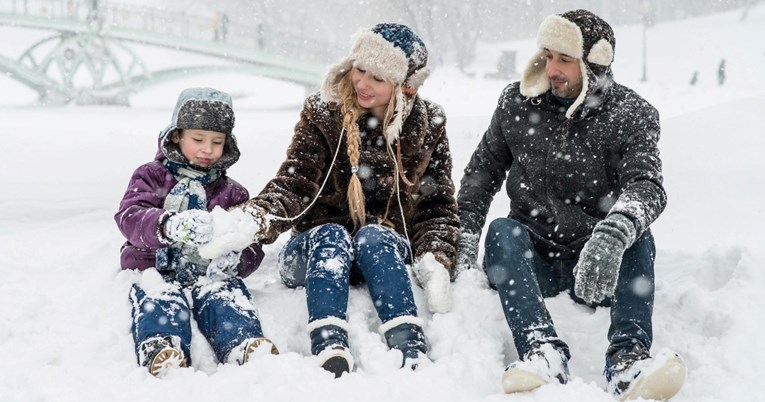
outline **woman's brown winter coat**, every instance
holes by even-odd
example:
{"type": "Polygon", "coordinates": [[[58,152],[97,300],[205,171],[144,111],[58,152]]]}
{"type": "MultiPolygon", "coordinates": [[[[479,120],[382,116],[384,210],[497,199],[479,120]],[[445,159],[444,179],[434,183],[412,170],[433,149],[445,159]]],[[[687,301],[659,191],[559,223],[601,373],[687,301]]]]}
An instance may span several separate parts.
{"type": "MultiPolygon", "coordinates": [[[[399,178],[400,198],[395,195],[395,162],[389,153],[380,125],[368,114],[359,117],[360,142],[359,175],[364,190],[367,224],[381,224],[391,227],[410,240],[415,260],[427,252],[433,252],[449,271],[453,272],[457,241],[459,237],[459,222],[452,178],[452,160],[445,128],[445,116],[440,106],[417,96],[400,134],[401,156],[404,173],[412,185],[408,185],[399,178]]],[[[298,233],[326,223],[338,223],[353,233],[355,229],[349,213],[347,190],[351,175],[351,168],[347,152],[347,133],[342,132],[342,116],[339,105],[322,101],[318,93],[307,97],[286,158],[275,176],[249,204],[257,206],[278,217],[296,217],[313,201],[329,171],[330,177],[314,205],[295,221],[273,219],[264,243],[273,242],[280,233],[291,229],[298,233]],[[335,151],[339,152],[333,166],[335,151]]],[[[395,142],[391,148],[396,151],[395,142]]]]}

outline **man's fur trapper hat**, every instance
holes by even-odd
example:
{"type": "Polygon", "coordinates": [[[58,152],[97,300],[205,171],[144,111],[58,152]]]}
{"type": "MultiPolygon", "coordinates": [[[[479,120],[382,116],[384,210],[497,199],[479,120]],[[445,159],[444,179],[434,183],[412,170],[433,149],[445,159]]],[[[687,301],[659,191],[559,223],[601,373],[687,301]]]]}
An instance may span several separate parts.
{"type": "Polygon", "coordinates": [[[546,64],[544,49],[552,50],[579,59],[583,78],[583,89],[573,104],[567,109],[566,116],[570,118],[578,107],[583,103],[586,96],[597,89],[598,82],[607,78],[605,82],[610,81],[612,75],[610,67],[614,58],[615,42],[614,32],[608,23],[590,11],[580,9],[557,15],[550,15],[540,25],[537,36],[537,43],[539,50],[532,58],[524,71],[521,81],[520,91],[526,97],[536,97],[550,89],[550,82],[546,72],[546,64]]]}

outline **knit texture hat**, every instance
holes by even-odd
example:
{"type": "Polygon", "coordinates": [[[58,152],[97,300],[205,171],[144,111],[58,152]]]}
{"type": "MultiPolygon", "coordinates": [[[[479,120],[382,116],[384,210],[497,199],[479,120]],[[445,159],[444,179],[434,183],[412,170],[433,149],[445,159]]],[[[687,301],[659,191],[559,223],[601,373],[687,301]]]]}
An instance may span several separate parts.
{"type": "Polygon", "coordinates": [[[174,115],[177,128],[182,129],[196,129],[220,132],[226,134],[231,134],[234,126],[235,121],[231,98],[229,94],[210,88],[187,88],[180,94],[174,115]]]}
{"type": "Polygon", "coordinates": [[[393,83],[396,100],[396,108],[394,118],[388,125],[386,136],[390,144],[398,137],[405,120],[411,110],[417,90],[429,75],[431,70],[427,65],[428,53],[424,43],[417,34],[405,25],[393,23],[381,23],[370,29],[361,29],[352,36],[352,52],[335,65],[331,66],[324,80],[321,90],[322,99],[328,102],[341,102],[338,85],[343,76],[355,66],[371,72],[377,77],[393,83]]]}
{"type": "Polygon", "coordinates": [[[211,168],[226,169],[235,163],[240,157],[240,152],[233,131],[235,120],[232,98],[229,94],[212,88],[197,87],[184,89],[178,97],[170,125],[160,134],[160,148],[167,158],[173,162],[182,163],[186,161],[177,145],[171,141],[172,134],[181,129],[195,129],[213,131],[226,134],[223,155],[211,168]]]}
{"type": "Polygon", "coordinates": [[[583,103],[586,96],[597,91],[601,87],[606,85],[612,80],[611,64],[614,58],[615,42],[614,32],[608,23],[590,11],[580,9],[557,15],[549,15],[540,25],[537,36],[537,44],[540,50],[533,56],[526,68],[521,80],[520,91],[524,96],[533,97],[540,95],[550,89],[550,83],[546,73],[546,64],[544,49],[552,50],[579,59],[583,78],[583,87],[581,93],[567,111],[566,116],[570,118],[579,106],[583,103]]]}

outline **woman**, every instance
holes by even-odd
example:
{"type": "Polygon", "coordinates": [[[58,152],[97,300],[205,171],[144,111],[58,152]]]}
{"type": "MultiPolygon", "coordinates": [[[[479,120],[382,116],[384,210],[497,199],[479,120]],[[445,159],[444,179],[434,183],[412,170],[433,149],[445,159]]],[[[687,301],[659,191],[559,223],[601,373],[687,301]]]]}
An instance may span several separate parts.
{"type": "Polygon", "coordinates": [[[459,224],[451,174],[452,162],[444,126],[445,118],[440,106],[418,97],[417,90],[429,73],[426,48],[420,38],[406,26],[398,24],[380,24],[356,34],[351,54],[329,70],[320,92],[307,97],[285,160],[276,175],[258,196],[241,206],[260,224],[259,241],[272,243],[283,232],[293,228],[293,235],[280,254],[280,270],[283,281],[289,287],[306,286],[311,350],[324,368],[338,376],[353,369],[353,358],[349,352],[346,313],[350,284],[366,283],[382,324],[380,329],[389,347],[403,352],[403,366],[414,368],[428,350],[414,300],[406,264],[413,264],[417,280],[425,290],[431,311],[445,313],[451,306],[450,284],[459,234],[459,224]]]}

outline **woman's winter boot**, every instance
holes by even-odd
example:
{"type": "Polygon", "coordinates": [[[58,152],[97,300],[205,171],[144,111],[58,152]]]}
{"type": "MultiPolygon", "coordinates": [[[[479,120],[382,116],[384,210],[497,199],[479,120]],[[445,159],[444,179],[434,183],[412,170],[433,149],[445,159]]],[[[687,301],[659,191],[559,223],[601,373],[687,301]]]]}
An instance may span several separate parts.
{"type": "Polygon", "coordinates": [[[348,345],[348,325],[346,321],[335,317],[330,317],[322,319],[316,320],[308,324],[308,328],[311,340],[311,348],[312,354],[316,356],[320,366],[326,370],[333,373],[336,378],[353,370],[354,361],[348,345]]]}
{"type": "Polygon", "coordinates": [[[422,320],[417,317],[411,316],[402,316],[393,319],[381,325],[380,330],[384,337],[389,348],[399,350],[403,353],[403,358],[401,368],[406,367],[413,370],[424,361],[429,361],[427,356],[428,346],[422,327],[422,320]]]}

